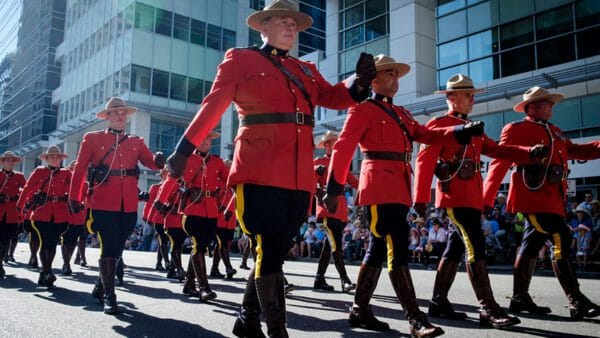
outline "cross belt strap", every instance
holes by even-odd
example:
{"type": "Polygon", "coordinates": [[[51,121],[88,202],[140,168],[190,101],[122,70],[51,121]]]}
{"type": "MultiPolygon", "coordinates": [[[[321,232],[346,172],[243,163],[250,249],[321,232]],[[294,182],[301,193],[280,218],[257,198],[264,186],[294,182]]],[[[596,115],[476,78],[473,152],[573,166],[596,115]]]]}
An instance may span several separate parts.
{"type": "Polygon", "coordinates": [[[402,161],[407,163],[411,163],[410,162],[412,158],[412,153],[404,152],[380,151],[366,151],[362,153],[365,159],[377,160],[381,160],[402,161]]]}
{"type": "Polygon", "coordinates": [[[393,119],[404,132],[408,138],[408,139],[412,144],[413,138],[409,131],[407,126],[406,125],[400,118],[392,109],[387,107],[380,102],[374,99],[372,99],[368,100],[377,106],[384,112],[393,119]]]}
{"type": "Polygon", "coordinates": [[[245,126],[257,124],[266,124],[289,123],[293,123],[299,125],[307,125],[314,128],[314,116],[305,114],[301,112],[290,113],[286,112],[284,113],[269,113],[257,114],[241,116],[239,118],[240,122],[240,126],[245,126]]]}

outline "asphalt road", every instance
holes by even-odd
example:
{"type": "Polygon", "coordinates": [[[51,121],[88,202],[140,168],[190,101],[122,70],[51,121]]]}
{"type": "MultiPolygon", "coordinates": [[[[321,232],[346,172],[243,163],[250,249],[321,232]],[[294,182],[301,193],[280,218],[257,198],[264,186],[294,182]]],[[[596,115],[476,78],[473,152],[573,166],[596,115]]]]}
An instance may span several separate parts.
{"type": "MultiPolygon", "coordinates": [[[[87,253],[90,266],[83,268],[74,265],[74,276],[64,277],[58,275],[63,262],[58,253],[54,265],[58,278],[54,289],[50,290],[36,286],[37,273],[25,265],[29,255],[26,245],[20,244],[15,255],[17,262],[4,265],[8,276],[0,282],[0,337],[113,337],[117,336],[138,337],[230,337],[245,285],[246,270],[240,270],[232,281],[210,279],[211,286],[218,294],[218,298],[207,305],[181,294],[182,284],[166,279],[163,274],[154,270],[155,253],[129,251],[125,252],[126,270],[126,283],[117,292],[121,313],[115,316],[104,315],[100,304],[89,295],[97,274],[98,250],[89,249],[87,253]]],[[[347,310],[353,300],[352,296],[336,292],[319,292],[311,290],[316,266],[315,261],[289,261],[284,266],[287,278],[298,287],[287,299],[288,329],[291,337],[379,337],[406,336],[408,325],[401,307],[395,297],[388,276],[383,272],[372,303],[374,312],[378,318],[389,323],[392,329],[385,334],[350,328],[347,324],[347,310]]],[[[530,293],[540,305],[550,306],[554,313],[544,318],[522,314],[522,323],[508,332],[479,327],[476,300],[465,273],[460,271],[449,295],[457,310],[468,312],[468,321],[446,321],[432,318],[432,322],[443,327],[448,337],[465,337],[472,334],[481,337],[516,337],[533,336],[556,337],[600,337],[600,318],[579,322],[569,321],[566,299],[555,278],[547,275],[534,277],[530,293]]],[[[412,274],[421,309],[427,312],[427,300],[431,295],[435,272],[421,269],[413,269],[412,274]]],[[[511,294],[512,278],[510,271],[494,270],[490,275],[497,300],[504,306],[508,306],[507,296],[511,294]]],[[[600,302],[600,282],[594,274],[580,280],[582,290],[592,301],[600,302]]],[[[339,290],[337,275],[332,263],[327,274],[328,281],[339,290]]],[[[355,279],[358,266],[348,266],[349,274],[355,279]]],[[[234,267],[239,266],[239,257],[233,257],[234,267]]]]}

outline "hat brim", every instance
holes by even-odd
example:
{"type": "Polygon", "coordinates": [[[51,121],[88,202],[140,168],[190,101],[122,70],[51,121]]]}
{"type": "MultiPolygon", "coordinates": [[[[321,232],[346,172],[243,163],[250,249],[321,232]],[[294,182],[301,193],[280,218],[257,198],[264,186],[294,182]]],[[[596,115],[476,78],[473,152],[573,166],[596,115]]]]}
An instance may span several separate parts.
{"type": "Polygon", "coordinates": [[[514,112],[520,112],[524,113],[525,111],[525,106],[530,103],[546,99],[550,100],[555,104],[561,101],[564,97],[563,95],[554,93],[549,93],[543,95],[520,102],[513,107],[514,112]]]}
{"type": "Polygon", "coordinates": [[[211,132],[207,137],[207,138],[214,139],[218,138],[222,135],[220,133],[216,132],[211,132]]]}
{"type": "Polygon", "coordinates": [[[106,119],[109,112],[119,110],[126,110],[128,116],[138,111],[136,107],[128,106],[123,106],[125,107],[113,108],[105,109],[97,113],[96,112],[96,117],[100,119],[106,119]]]}
{"type": "Polygon", "coordinates": [[[294,11],[281,9],[276,9],[272,10],[265,10],[256,12],[248,16],[246,20],[247,25],[251,28],[255,30],[260,32],[262,29],[262,23],[267,19],[274,16],[290,17],[296,20],[297,24],[297,32],[301,32],[307,29],[312,26],[313,21],[311,17],[304,13],[298,11],[294,11]]]}
{"type": "Polygon", "coordinates": [[[433,92],[436,94],[444,94],[454,92],[469,92],[478,93],[486,91],[484,90],[486,89],[478,88],[452,88],[450,89],[440,90],[433,92]]]}
{"type": "Polygon", "coordinates": [[[388,63],[377,65],[376,66],[376,70],[379,71],[391,69],[395,70],[398,72],[398,76],[399,78],[404,76],[405,75],[409,72],[411,68],[408,64],[395,62],[393,63],[388,63]]]}
{"type": "Polygon", "coordinates": [[[60,160],[63,160],[69,157],[69,155],[64,153],[56,154],[50,154],[44,153],[39,155],[38,154],[38,159],[43,160],[45,161],[49,155],[61,155],[62,159],[60,160]]]}
{"type": "Polygon", "coordinates": [[[334,137],[336,138],[331,138],[320,141],[316,146],[316,148],[323,149],[325,144],[326,143],[330,141],[334,141],[333,142],[337,141],[338,137],[334,137]]]}
{"type": "Polygon", "coordinates": [[[8,159],[12,159],[17,163],[21,162],[23,160],[20,157],[16,156],[2,156],[4,157],[0,157],[0,162],[1,162],[8,159]]]}

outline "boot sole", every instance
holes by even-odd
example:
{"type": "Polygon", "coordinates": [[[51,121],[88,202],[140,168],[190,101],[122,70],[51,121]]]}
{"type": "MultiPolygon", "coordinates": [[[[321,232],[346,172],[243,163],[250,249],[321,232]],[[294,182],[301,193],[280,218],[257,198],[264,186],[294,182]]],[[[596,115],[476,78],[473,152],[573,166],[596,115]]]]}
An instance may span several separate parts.
{"type": "Polygon", "coordinates": [[[372,331],[380,332],[384,332],[389,330],[389,324],[387,327],[383,326],[381,327],[377,327],[369,326],[365,324],[360,322],[359,319],[350,318],[349,320],[348,318],[348,322],[351,327],[360,328],[372,331]]]}
{"type": "Polygon", "coordinates": [[[522,322],[518,319],[505,324],[494,324],[484,319],[480,319],[480,326],[493,328],[498,329],[505,329],[521,323],[522,322]]]}
{"type": "Polygon", "coordinates": [[[442,312],[435,310],[431,310],[431,307],[428,312],[428,316],[439,318],[454,320],[466,320],[468,317],[466,313],[462,313],[458,312],[455,314],[446,314],[442,312]]]}

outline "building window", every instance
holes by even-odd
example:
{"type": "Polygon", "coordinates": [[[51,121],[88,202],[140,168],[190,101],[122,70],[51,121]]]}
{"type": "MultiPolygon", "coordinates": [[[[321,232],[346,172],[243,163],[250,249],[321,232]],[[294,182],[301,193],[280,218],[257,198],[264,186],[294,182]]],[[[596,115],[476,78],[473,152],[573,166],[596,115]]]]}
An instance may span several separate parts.
{"type": "Polygon", "coordinates": [[[130,66],[128,65],[121,69],[121,77],[120,94],[122,94],[130,89],[130,66]]]}
{"type": "Polygon", "coordinates": [[[528,43],[533,41],[534,37],[533,30],[533,21],[531,17],[504,25],[500,27],[500,47],[504,50],[521,45],[528,43]]]}
{"type": "Polygon", "coordinates": [[[185,130],[185,126],[171,122],[153,118],[151,119],[149,149],[154,152],[161,151],[164,153],[171,153],[174,151],[176,144],[183,134],[185,130]]]}
{"type": "Polygon", "coordinates": [[[169,96],[169,73],[164,71],[156,70],[158,69],[153,69],[152,90],[152,95],[156,96],[165,97],[165,98],[169,96]]]}
{"type": "Polygon", "coordinates": [[[150,6],[137,2],[135,4],[135,28],[146,31],[151,32],[154,30],[154,7],[150,6]]]}
{"type": "Polygon", "coordinates": [[[206,42],[207,40],[206,46],[214,49],[221,50],[221,27],[209,24],[207,24],[207,37],[206,42]]]}
{"type": "Polygon", "coordinates": [[[168,36],[171,36],[172,26],[172,21],[173,13],[169,11],[162,10],[157,8],[156,11],[156,16],[155,25],[154,29],[155,33],[168,36]]]}
{"type": "Polygon", "coordinates": [[[190,18],[188,17],[177,14],[174,14],[174,18],[173,37],[185,41],[189,41],[190,29],[190,18]]]}
{"type": "Polygon", "coordinates": [[[553,9],[540,14],[536,15],[536,39],[542,39],[554,36],[563,33],[573,31],[573,24],[572,9],[570,5],[553,9]]]}
{"type": "Polygon", "coordinates": [[[150,68],[134,65],[132,65],[131,70],[131,78],[130,85],[132,91],[145,94],[150,94],[150,68]]]}
{"type": "Polygon", "coordinates": [[[203,80],[199,79],[191,78],[192,77],[188,78],[188,102],[193,103],[199,104],[202,102],[203,96],[203,80]]]}
{"type": "Polygon", "coordinates": [[[386,35],[389,33],[387,6],[388,1],[382,0],[371,0],[367,1],[345,1],[342,9],[339,14],[339,23],[342,30],[340,37],[340,44],[339,49],[343,50],[351,48],[386,35]]]}
{"type": "Polygon", "coordinates": [[[203,22],[198,20],[192,19],[191,20],[191,35],[190,39],[191,43],[192,43],[203,46],[205,45],[206,37],[206,23],[203,22]]]}
{"type": "Polygon", "coordinates": [[[600,23],[600,2],[595,0],[580,0],[576,2],[576,16],[577,28],[582,28],[586,27],[600,23]]]}
{"type": "Polygon", "coordinates": [[[463,36],[467,33],[466,16],[466,11],[461,11],[438,19],[438,41],[443,42],[447,41],[463,36]]]}
{"type": "Polygon", "coordinates": [[[186,95],[187,91],[186,86],[186,77],[181,75],[171,74],[170,98],[175,100],[186,101],[186,95]]]}
{"type": "Polygon", "coordinates": [[[578,58],[584,58],[589,57],[600,54],[600,44],[596,42],[600,34],[600,26],[598,27],[592,28],[584,30],[578,33],[577,34],[578,58]]]}
{"type": "Polygon", "coordinates": [[[509,51],[502,54],[501,58],[502,72],[502,76],[504,77],[517,74],[528,71],[535,68],[534,49],[534,45],[527,46],[509,51]]]}
{"type": "Polygon", "coordinates": [[[249,28],[249,38],[248,45],[251,46],[260,46],[263,44],[261,36],[259,32],[254,30],[254,29],[249,28]]]}
{"type": "Polygon", "coordinates": [[[542,68],[575,60],[575,46],[574,35],[569,35],[560,37],[542,42],[537,44],[537,50],[538,68],[542,68]]]}
{"type": "Polygon", "coordinates": [[[254,10],[261,10],[264,8],[265,4],[265,0],[249,0],[249,7],[254,10]]]}
{"type": "Polygon", "coordinates": [[[236,32],[223,28],[222,45],[222,50],[224,51],[229,49],[235,47],[236,43],[236,32]]]}

